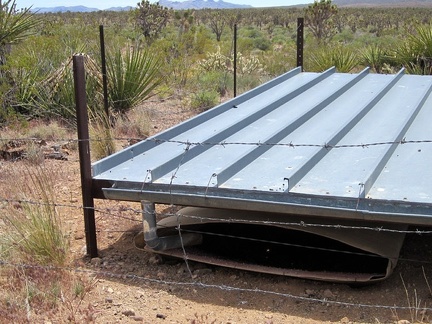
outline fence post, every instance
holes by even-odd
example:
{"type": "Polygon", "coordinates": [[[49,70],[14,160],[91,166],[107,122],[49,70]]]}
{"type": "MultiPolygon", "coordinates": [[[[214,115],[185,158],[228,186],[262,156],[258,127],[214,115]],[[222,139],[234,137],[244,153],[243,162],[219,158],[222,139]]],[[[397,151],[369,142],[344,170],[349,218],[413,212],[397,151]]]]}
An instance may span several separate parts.
{"type": "Polygon", "coordinates": [[[78,143],[79,149],[80,167],[82,194],[83,209],[86,240],[87,253],[93,258],[98,256],[96,235],[96,231],[94,207],[94,201],[92,193],[92,186],[91,163],[90,154],[89,135],[85,77],[84,61],[85,57],[82,55],[73,55],[73,67],[75,94],[77,121],[78,143]]]}
{"type": "Polygon", "coordinates": [[[233,84],[234,90],[234,97],[238,96],[237,95],[237,24],[234,24],[234,48],[233,53],[234,51],[233,64],[234,76],[233,80],[234,86],[233,84]]]}
{"type": "Polygon", "coordinates": [[[302,72],[303,70],[303,58],[304,38],[304,18],[298,18],[297,23],[297,67],[302,67],[302,72]]]}

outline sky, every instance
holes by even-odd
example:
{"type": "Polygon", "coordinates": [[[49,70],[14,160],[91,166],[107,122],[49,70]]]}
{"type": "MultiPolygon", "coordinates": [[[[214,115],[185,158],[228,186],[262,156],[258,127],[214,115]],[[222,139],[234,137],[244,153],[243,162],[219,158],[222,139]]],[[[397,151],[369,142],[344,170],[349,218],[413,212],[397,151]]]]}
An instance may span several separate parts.
{"type": "MultiPolygon", "coordinates": [[[[140,0],[16,0],[17,8],[27,8],[31,6],[34,8],[40,7],[73,6],[81,5],[92,8],[105,9],[112,7],[123,7],[130,6],[135,7],[140,0]]],[[[254,7],[262,7],[285,6],[310,3],[314,0],[265,0],[267,1],[259,0],[223,0],[226,2],[238,4],[250,5],[254,7]]],[[[150,0],[152,3],[157,1],[150,0]]],[[[181,1],[179,0],[170,0],[173,1],[181,1]]]]}

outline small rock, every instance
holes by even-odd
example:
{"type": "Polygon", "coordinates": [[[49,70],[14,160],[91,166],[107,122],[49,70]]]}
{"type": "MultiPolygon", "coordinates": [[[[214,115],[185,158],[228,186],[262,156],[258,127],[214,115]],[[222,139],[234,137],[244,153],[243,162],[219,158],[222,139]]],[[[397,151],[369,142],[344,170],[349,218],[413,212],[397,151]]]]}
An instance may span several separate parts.
{"type": "Polygon", "coordinates": [[[111,298],[106,298],[105,301],[107,303],[113,303],[113,299],[111,298]]]}
{"type": "Polygon", "coordinates": [[[85,256],[87,255],[87,246],[85,245],[84,244],[80,250],[81,254],[85,256]]]}
{"type": "Polygon", "coordinates": [[[77,231],[74,236],[75,241],[76,240],[80,240],[84,238],[84,232],[82,231],[77,231]]]}
{"type": "Polygon", "coordinates": [[[340,323],[345,324],[349,324],[350,323],[350,319],[349,321],[348,317],[345,317],[341,319],[340,322],[340,323]]]}
{"type": "Polygon", "coordinates": [[[206,275],[207,274],[211,274],[212,272],[212,270],[208,268],[201,268],[203,269],[198,269],[194,271],[194,274],[198,276],[206,275]]]}
{"type": "Polygon", "coordinates": [[[135,316],[135,312],[132,310],[126,310],[122,311],[122,314],[128,317],[130,317],[135,316]]]}
{"type": "Polygon", "coordinates": [[[307,297],[311,297],[316,295],[316,292],[314,290],[310,289],[306,289],[305,292],[305,293],[307,297]]]}
{"type": "Polygon", "coordinates": [[[410,324],[410,321],[406,320],[400,320],[396,323],[399,324],[410,324]]]}
{"type": "Polygon", "coordinates": [[[115,291],[110,287],[108,287],[107,290],[108,293],[112,293],[115,291]]]}
{"type": "Polygon", "coordinates": [[[144,320],[145,319],[141,316],[132,316],[131,318],[135,321],[139,322],[143,322],[144,320]]]}
{"type": "Polygon", "coordinates": [[[92,258],[90,262],[91,264],[92,265],[98,267],[101,265],[102,261],[102,259],[98,257],[94,257],[96,258],[92,258]]]}
{"type": "Polygon", "coordinates": [[[157,275],[158,279],[160,280],[164,280],[166,277],[166,273],[162,272],[158,272],[157,275]]]}
{"type": "Polygon", "coordinates": [[[153,255],[155,256],[150,257],[148,261],[149,264],[152,265],[157,265],[162,264],[163,261],[162,260],[161,256],[157,255],[153,255]]]}
{"type": "Polygon", "coordinates": [[[326,289],[325,291],[324,289],[323,296],[325,298],[330,299],[334,299],[336,296],[330,289],[326,289]]]}
{"type": "Polygon", "coordinates": [[[158,314],[157,313],[156,318],[165,319],[166,319],[166,315],[162,314],[158,314]]]}

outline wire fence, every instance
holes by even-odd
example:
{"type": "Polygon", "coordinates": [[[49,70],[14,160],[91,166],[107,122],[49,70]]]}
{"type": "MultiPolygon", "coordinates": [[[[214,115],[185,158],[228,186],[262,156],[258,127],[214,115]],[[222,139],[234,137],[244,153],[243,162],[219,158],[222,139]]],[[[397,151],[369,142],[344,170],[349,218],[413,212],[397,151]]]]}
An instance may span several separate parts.
{"type": "Polygon", "coordinates": [[[200,289],[211,290],[215,289],[227,292],[234,292],[251,293],[261,295],[271,295],[299,301],[309,302],[359,308],[369,308],[395,310],[410,310],[415,309],[418,311],[432,311],[432,308],[428,307],[421,307],[390,305],[386,305],[368,304],[337,301],[326,298],[321,298],[307,297],[286,293],[255,288],[254,289],[237,287],[223,284],[209,284],[194,280],[188,281],[163,280],[155,278],[144,277],[133,274],[122,274],[106,271],[67,267],[44,266],[40,265],[20,264],[11,263],[0,259],[0,266],[29,269],[36,269],[52,271],[68,271],[76,273],[80,273],[94,275],[107,278],[115,278],[125,280],[131,280],[149,284],[168,286],[188,286],[200,289]]]}
{"type": "MultiPolygon", "coordinates": [[[[185,147],[198,146],[222,146],[222,147],[234,145],[249,146],[278,146],[295,148],[298,147],[311,147],[331,149],[358,148],[366,148],[376,146],[401,145],[408,144],[432,144],[432,139],[407,140],[406,137],[399,141],[386,141],[378,142],[358,143],[334,145],[326,143],[300,143],[290,142],[286,143],[280,142],[275,143],[267,142],[229,142],[225,141],[219,142],[199,142],[176,140],[172,140],[161,138],[155,136],[148,138],[146,137],[142,138],[120,137],[105,138],[92,139],[88,140],[84,139],[80,139],[66,138],[56,139],[56,142],[64,143],[83,142],[106,142],[114,140],[115,141],[127,141],[134,140],[138,141],[147,140],[154,142],[157,144],[164,143],[172,143],[187,146],[185,147]]],[[[4,138],[0,137],[0,141],[7,142],[29,142],[40,141],[39,139],[30,137],[28,138],[4,138]]]]}
{"type": "MultiPolygon", "coordinates": [[[[360,308],[369,308],[395,310],[412,310],[413,306],[367,304],[333,300],[326,298],[305,297],[300,295],[257,288],[253,289],[234,287],[224,283],[216,284],[210,284],[197,281],[192,275],[189,269],[190,281],[166,280],[133,274],[122,274],[114,272],[70,267],[56,267],[39,265],[15,263],[0,258],[0,266],[4,267],[41,269],[51,271],[59,270],[96,275],[102,277],[138,281],[143,283],[164,286],[188,286],[200,289],[211,290],[215,289],[228,292],[237,291],[237,292],[276,296],[293,300],[360,308]]],[[[432,230],[425,228],[411,228],[399,230],[384,225],[376,226],[350,226],[342,223],[338,224],[314,223],[306,220],[296,222],[241,219],[235,219],[223,220],[229,223],[249,224],[265,226],[288,226],[299,229],[312,228],[330,228],[340,230],[351,230],[394,233],[423,236],[432,234],[432,230]]],[[[156,137],[148,139],[156,143],[170,142],[187,147],[208,145],[213,146],[244,145],[257,146],[267,145],[276,146],[283,146],[293,148],[305,146],[329,149],[359,148],[366,149],[371,146],[388,145],[409,145],[422,143],[431,144],[432,140],[403,140],[395,142],[380,142],[343,145],[288,143],[273,143],[219,142],[215,143],[205,142],[173,141],[156,137]]],[[[141,208],[135,208],[121,205],[116,207],[98,207],[92,208],[97,214],[96,222],[98,226],[102,220],[123,220],[135,225],[142,224],[143,212],[141,208]]],[[[65,208],[77,210],[82,210],[86,207],[78,203],[62,203],[50,202],[34,199],[25,199],[5,197],[0,195],[0,207],[10,204],[14,205],[27,204],[37,206],[50,206],[54,208],[65,208]]],[[[220,221],[218,218],[204,217],[197,215],[183,214],[177,210],[179,206],[169,205],[165,208],[171,211],[158,212],[156,216],[160,219],[169,217],[186,218],[199,222],[220,221]]],[[[328,248],[305,245],[298,245],[299,248],[356,255],[365,255],[370,256],[370,254],[348,251],[335,250],[328,248]]],[[[226,238],[232,237],[226,234],[208,232],[201,232],[183,228],[178,223],[177,228],[181,238],[184,233],[197,233],[209,235],[216,235],[226,238]]],[[[128,225],[126,229],[118,229],[97,228],[97,233],[138,233],[128,225]]],[[[422,265],[430,265],[432,260],[418,258],[400,257],[400,261],[422,265]]],[[[8,142],[13,141],[34,141],[34,138],[0,138],[0,140],[8,142]]],[[[286,245],[286,243],[272,240],[259,240],[263,243],[286,245]]],[[[58,139],[57,142],[78,142],[78,139],[58,139]]],[[[183,245],[183,260],[188,266],[188,257],[183,245]]],[[[253,241],[255,238],[235,236],[237,239],[253,241]]],[[[422,311],[432,311],[430,307],[417,307],[422,311]]],[[[114,138],[118,141],[130,140],[128,138],[114,138]]],[[[71,219],[65,216],[65,220],[75,221],[75,218],[71,219]]]]}

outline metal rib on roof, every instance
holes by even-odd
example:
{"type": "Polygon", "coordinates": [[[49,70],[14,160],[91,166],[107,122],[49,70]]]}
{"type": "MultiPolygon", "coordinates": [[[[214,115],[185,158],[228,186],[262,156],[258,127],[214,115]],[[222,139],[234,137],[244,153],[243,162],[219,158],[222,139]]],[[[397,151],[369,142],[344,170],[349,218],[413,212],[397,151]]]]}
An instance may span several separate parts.
{"type": "Polygon", "coordinates": [[[429,166],[432,159],[432,131],[430,125],[432,118],[432,76],[406,75],[403,70],[394,75],[371,74],[368,69],[356,74],[337,73],[334,68],[321,73],[302,72],[297,68],[263,85],[176,126],[100,161],[93,165],[94,185],[103,192],[103,198],[137,201],[146,200],[162,203],[209,207],[217,207],[357,219],[367,219],[414,224],[432,224],[432,171],[429,166]]]}

